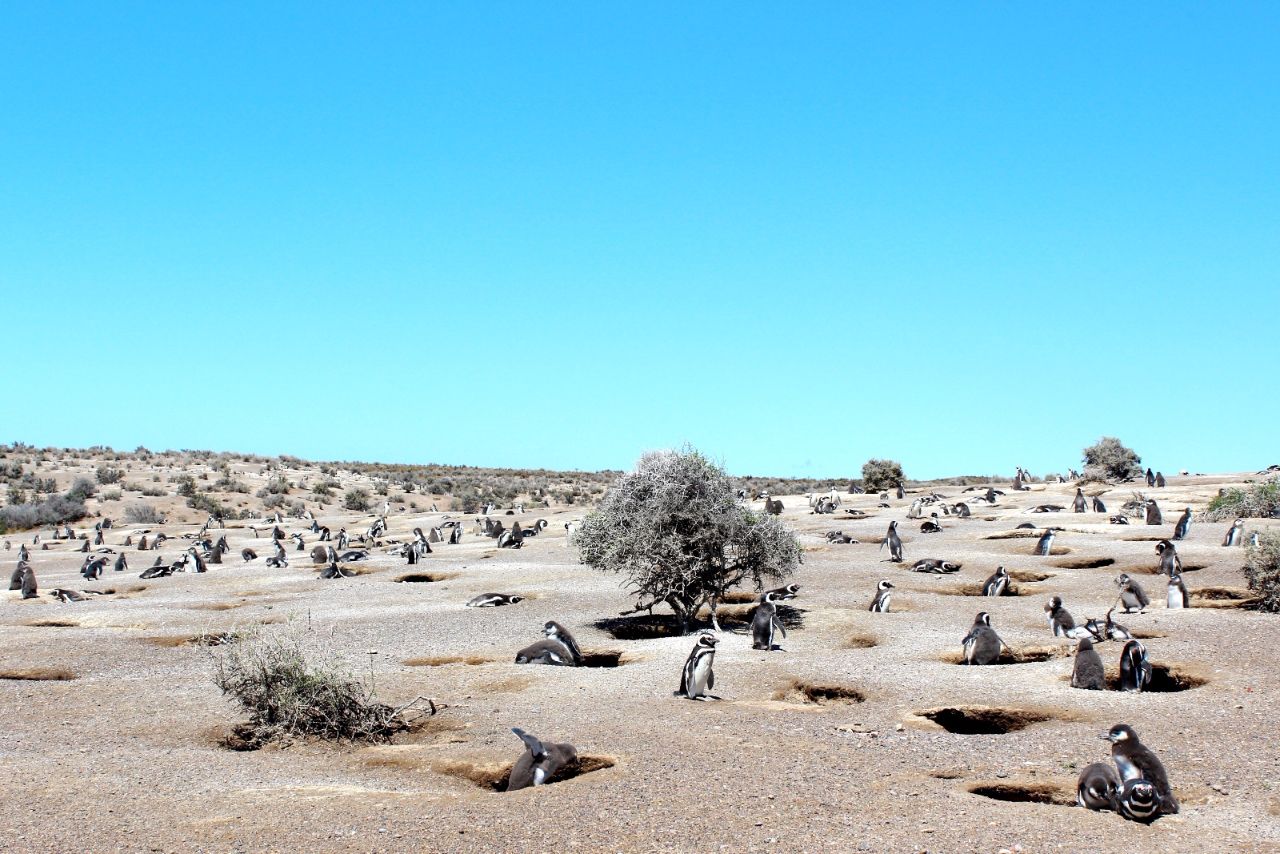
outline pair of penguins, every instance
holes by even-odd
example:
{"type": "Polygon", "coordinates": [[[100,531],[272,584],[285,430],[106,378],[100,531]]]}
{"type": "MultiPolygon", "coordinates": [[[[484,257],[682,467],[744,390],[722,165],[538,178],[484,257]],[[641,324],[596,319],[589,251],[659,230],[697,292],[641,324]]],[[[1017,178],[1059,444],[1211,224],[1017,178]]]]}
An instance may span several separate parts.
{"type": "MultiPolygon", "coordinates": [[[[718,637],[709,633],[703,633],[697,640],[682,669],[680,685],[674,696],[704,701],[721,699],[709,692],[715,685],[713,666],[718,637]]],[[[777,615],[777,603],[798,596],[799,585],[791,584],[762,593],[755,609],[752,623],[753,649],[767,651],[779,649],[775,643],[776,632],[781,631],[785,639],[786,631],[777,615]]]]}
{"type": "Polygon", "coordinates": [[[1160,816],[1179,813],[1179,805],[1173,793],[1166,771],[1158,756],[1142,743],[1133,728],[1125,724],[1117,724],[1099,737],[1111,743],[1112,764],[1102,762],[1092,763],[1082,770],[1077,782],[1077,801],[1080,806],[1096,811],[1110,810],[1130,820],[1149,824],[1160,816]]]}

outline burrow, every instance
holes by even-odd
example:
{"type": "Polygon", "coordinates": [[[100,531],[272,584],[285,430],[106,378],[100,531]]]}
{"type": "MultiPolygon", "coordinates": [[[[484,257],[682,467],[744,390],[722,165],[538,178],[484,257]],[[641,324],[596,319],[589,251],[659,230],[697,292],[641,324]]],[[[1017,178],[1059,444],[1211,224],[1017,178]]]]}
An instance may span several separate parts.
{"type": "Polygon", "coordinates": [[[865,695],[856,689],[847,686],[809,682],[805,680],[795,679],[790,681],[773,693],[772,700],[820,706],[857,704],[866,701],[865,695]]]}
{"type": "MultiPolygon", "coordinates": [[[[505,792],[515,762],[499,764],[483,764],[464,762],[439,763],[434,768],[437,772],[463,779],[480,788],[494,792],[505,792]]],[[[573,762],[558,770],[544,785],[557,783],[616,766],[617,760],[610,756],[586,754],[580,756],[573,762]]]]}
{"type": "MultiPolygon", "coordinates": [[[[1007,649],[1002,650],[998,659],[990,666],[1024,664],[1044,662],[1055,658],[1066,657],[1071,653],[1068,647],[1030,647],[1018,649],[1016,656],[1007,649]]],[[[963,652],[943,653],[939,660],[952,664],[965,665],[963,652]]]]}
{"type": "Polygon", "coordinates": [[[997,735],[1020,731],[1031,725],[1054,719],[1054,715],[1044,712],[1021,709],[978,706],[962,706],[958,707],[945,707],[917,712],[917,716],[931,721],[950,733],[969,735],[997,735]]]}
{"type": "Polygon", "coordinates": [[[1079,558],[1056,561],[1051,565],[1066,569],[1087,569],[1108,567],[1115,564],[1116,560],[1112,558],[1099,557],[1097,558],[1079,558]]]}
{"type": "Polygon", "coordinates": [[[967,790],[970,794],[1001,801],[1048,804],[1066,806],[1072,806],[1076,804],[1075,794],[1058,785],[1045,783],[1028,784],[1002,783],[977,784],[969,786],[967,790]]]}
{"type": "Polygon", "coordinates": [[[415,572],[401,575],[394,580],[398,583],[436,583],[452,579],[457,576],[452,574],[444,573],[415,572]]]}

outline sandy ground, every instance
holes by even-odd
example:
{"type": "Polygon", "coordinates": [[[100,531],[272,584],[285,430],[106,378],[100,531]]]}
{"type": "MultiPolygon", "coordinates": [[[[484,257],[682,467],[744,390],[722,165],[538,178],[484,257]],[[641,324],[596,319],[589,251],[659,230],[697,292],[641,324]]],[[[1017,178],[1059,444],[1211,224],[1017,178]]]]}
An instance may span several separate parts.
{"type": "MultiPolygon", "coordinates": [[[[117,593],[80,603],[2,599],[0,671],[61,670],[69,681],[0,679],[0,775],[9,783],[0,813],[0,846],[12,851],[797,850],[935,851],[1204,851],[1280,849],[1280,763],[1275,745],[1280,618],[1228,606],[1167,612],[1153,548],[1155,535],[1169,535],[1182,506],[1202,507],[1221,485],[1242,477],[1182,477],[1155,491],[1167,524],[1114,526],[1098,514],[1028,514],[1034,503],[1070,504],[1073,486],[1013,494],[928,536],[904,516],[911,496],[883,510],[874,496],[848,496],[836,516],[811,516],[802,497],[784,497],[785,515],[806,546],[792,628],[780,652],[753,652],[748,634],[723,633],[716,661],[718,704],[673,698],[693,637],[618,638],[596,625],[631,605],[617,578],[581,567],[563,528],[581,509],[541,513],[551,526],[517,552],[470,533],[459,546],[438,545],[421,566],[376,551],[363,576],[332,582],[319,581],[309,559],[291,551],[288,569],[241,563],[234,553],[248,544],[265,557],[271,549],[238,521],[226,530],[234,555],[206,574],[139,580],[156,553],[128,552],[133,569],[86,584],[76,574],[83,558],[64,543],[33,554],[41,588],[115,589],[117,593]],[[378,695],[392,703],[425,694],[451,705],[427,728],[380,747],[313,744],[235,753],[218,742],[240,714],[211,683],[208,649],[180,642],[196,634],[292,621],[366,674],[371,649],[378,695]],[[1145,636],[1152,658],[1195,688],[1139,695],[1071,689],[1071,643],[1051,638],[1041,605],[1057,593],[1078,620],[1106,613],[1121,569],[1137,574],[1154,599],[1152,610],[1120,620],[1145,636]],[[1109,754],[1098,734],[1118,722],[1130,723],[1164,760],[1183,805],[1182,813],[1144,827],[1073,806],[1077,770],[1109,754]],[[510,726],[574,745],[604,768],[555,785],[505,795],[478,784],[522,752],[510,726]],[[587,650],[622,652],[619,667],[578,669],[514,665],[514,651],[536,640],[548,618],[566,623],[587,650]],[[1007,643],[1037,661],[975,669],[950,663],[978,610],[987,610],[1007,643]],[[948,707],[996,707],[1023,729],[971,736],[946,731],[921,713],[948,707]],[[937,579],[888,563],[877,544],[891,518],[900,520],[908,563],[932,556],[963,562],[960,574],[937,579]],[[992,599],[953,594],[982,581],[999,564],[1042,581],[1019,581],[1021,596],[992,599]],[[1031,557],[1034,538],[991,539],[1025,521],[1063,526],[1054,557],[1031,557]],[[472,595],[494,591],[524,594],[527,601],[500,609],[464,609],[472,595]],[[880,578],[898,585],[893,614],[867,613],[880,578]],[[985,787],[1032,794],[1050,803],[998,800],[971,791],[985,787]],[[821,534],[838,527],[862,543],[829,546],[821,534]],[[413,570],[442,576],[435,582],[397,583],[413,570]]],[[[1189,588],[1243,590],[1242,551],[1219,546],[1227,523],[1195,523],[1180,550],[1189,588]]],[[[404,540],[414,526],[438,523],[446,514],[392,514],[389,538],[404,540]]],[[[322,524],[363,531],[368,515],[323,515],[322,524]]],[[[1124,485],[1102,496],[1114,514],[1133,491],[1124,485]]],[[[27,536],[9,536],[16,550],[0,553],[7,577],[27,536]]],[[[116,549],[136,526],[117,525],[106,541],[116,549]]],[[[1119,661],[1118,643],[1098,647],[1110,666],[1119,661]]],[[[170,535],[196,531],[196,525],[169,525],[170,535]]],[[[938,490],[957,501],[959,487],[938,490]]]]}

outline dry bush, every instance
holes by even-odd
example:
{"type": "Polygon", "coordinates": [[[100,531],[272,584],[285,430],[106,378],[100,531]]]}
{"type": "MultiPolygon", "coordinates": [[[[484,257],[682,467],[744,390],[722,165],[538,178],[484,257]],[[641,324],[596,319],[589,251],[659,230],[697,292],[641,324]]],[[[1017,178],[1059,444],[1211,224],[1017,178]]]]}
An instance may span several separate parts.
{"type": "Polygon", "coordinates": [[[1213,522],[1239,518],[1267,518],[1280,517],[1280,480],[1273,479],[1260,483],[1251,485],[1246,488],[1235,488],[1227,489],[1212,499],[1202,517],[1203,520],[1213,522]]]}
{"type": "Polygon", "coordinates": [[[1261,598],[1257,606],[1261,610],[1280,612],[1280,533],[1273,531],[1260,533],[1258,545],[1248,547],[1244,571],[1250,590],[1260,594],[1261,598]]]}
{"type": "Polygon", "coordinates": [[[884,459],[869,459],[862,467],[862,477],[865,488],[869,491],[880,491],[894,487],[904,482],[905,478],[901,464],[897,461],[884,459]]]}
{"type": "Polygon", "coordinates": [[[1142,473],[1140,457],[1133,451],[1122,444],[1120,440],[1114,437],[1102,437],[1097,443],[1083,450],[1084,474],[1087,479],[1102,481],[1120,481],[1128,477],[1136,477],[1142,473]]]}
{"type": "Polygon", "coordinates": [[[137,503],[128,506],[124,512],[125,521],[130,524],[161,524],[161,515],[156,508],[147,504],[137,503]]]}

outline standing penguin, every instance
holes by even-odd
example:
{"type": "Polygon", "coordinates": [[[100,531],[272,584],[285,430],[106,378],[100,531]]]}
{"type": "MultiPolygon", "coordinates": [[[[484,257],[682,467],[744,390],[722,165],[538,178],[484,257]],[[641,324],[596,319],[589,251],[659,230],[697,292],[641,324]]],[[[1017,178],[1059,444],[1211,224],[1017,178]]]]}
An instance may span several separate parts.
{"type": "Polygon", "coordinates": [[[1007,571],[1003,566],[999,566],[995,572],[987,578],[982,587],[982,595],[989,597],[997,597],[1006,595],[1009,590],[1010,577],[1007,571]]]}
{"type": "Polygon", "coordinates": [[[903,500],[905,497],[905,493],[903,485],[899,482],[896,487],[896,496],[898,500],[903,500]]]}
{"type": "Polygon", "coordinates": [[[774,642],[775,631],[781,631],[784,639],[787,633],[777,617],[777,607],[774,593],[770,591],[764,594],[760,603],[756,606],[752,623],[753,643],[753,649],[771,651],[778,649],[774,642]]]}
{"type": "Polygon", "coordinates": [[[1054,637],[1063,637],[1074,638],[1076,634],[1076,626],[1073,618],[1063,605],[1061,597],[1055,595],[1049,599],[1044,608],[1048,622],[1054,637]]]}
{"type": "Polygon", "coordinates": [[[508,780],[506,791],[512,791],[545,784],[561,769],[577,761],[578,756],[575,746],[565,743],[546,743],[518,728],[512,728],[512,732],[524,742],[526,749],[513,767],[508,780]]]}
{"type": "Polygon", "coordinates": [[[1107,511],[1105,505],[1099,497],[1094,497],[1092,500],[1092,507],[1095,512],[1105,514],[1107,511]]]}
{"type": "Polygon", "coordinates": [[[1238,517],[1228,530],[1221,545],[1227,547],[1243,545],[1245,520],[1238,517]]]}
{"type": "Polygon", "coordinates": [[[891,556],[890,558],[891,562],[903,562],[903,554],[902,543],[897,531],[897,520],[890,522],[885,540],[882,542],[881,549],[887,544],[889,548],[891,556]]]}
{"type": "Polygon", "coordinates": [[[713,635],[706,633],[700,635],[684,665],[679,689],[674,695],[694,700],[721,699],[707,692],[714,687],[714,678],[713,665],[716,645],[719,640],[713,635]]]}
{"type": "Polygon", "coordinates": [[[1163,517],[1158,505],[1154,499],[1149,499],[1146,504],[1145,509],[1145,514],[1146,524],[1150,526],[1157,526],[1163,524],[1163,517]]]}
{"type": "Polygon", "coordinates": [[[29,564],[26,565],[20,582],[21,596],[23,600],[33,599],[38,597],[38,591],[35,573],[29,564]]]}
{"type": "Polygon", "coordinates": [[[1145,478],[1148,486],[1150,488],[1154,487],[1156,483],[1154,473],[1153,475],[1152,469],[1148,467],[1145,474],[1145,478]]]}
{"type": "Polygon", "coordinates": [[[1088,765],[1079,775],[1077,787],[1077,801],[1080,806],[1096,811],[1116,809],[1116,801],[1122,786],[1119,775],[1114,766],[1101,762],[1088,765]]]}
{"type": "Polygon", "coordinates": [[[1155,484],[1157,488],[1164,488],[1166,485],[1166,480],[1162,473],[1157,471],[1155,479],[1155,484]]]}
{"type": "Polygon", "coordinates": [[[1088,506],[1087,501],[1082,492],[1082,488],[1078,487],[1076,495],[1073,504],[1073,509],[1075,513],[1083,513],[1087,512],[1088,506]]]}
{"type": "Polygon", "coordinates": [[[1130,640],[1125,645],[1122,651],[1120,662],[1120,678],[1122,691],[1141,692],[1147,688],[1151,680],[1152,670],[1148,657],[1146,648],[1137,640],[1130,640]]]}
{"type": "Polygon", "coordinates": [[[28,565],[25,559],[19,558],[17,565],[10,578],[9,591],[21,590],[23,576],[27,569],[28,565]]]}
{"type": "Polygon", "coordinates": [[[1190,607],[1188,591],[1180,574],[1174,574],[1168,579],[1167,596],[1167,609],[1181,609],[1190,607]]]}
{"type": "Polygon", "coordinates": [[[1191,521],[1192,511],[1190,507],[1186,507],[1175,526],[1175,530],[1173,536],[1173,540],[1182,540],[1186,537],[1189,527],[1191,521]]]}
{"type": "Polygon", "coordinates": [[[1159,571],[1164,574],[1170,576],[1181,573],[1182,563],[1174,545],[1168,540],[1163,540],[1156,544],[1155,551],[1160,558],[1159,571]]]}
{"type": "Polygon", "coordinates": [[[886,579],[879,581],[877,587],[877,591],[869,608],[870,612],[877,613],[888,613],[894,589],[894,585],[886,579]]]}
{"type": "Polygon", "coordinates": [[[1150,604],[1149,598],[1140,584],[1126,573],[1122,573],[1114,580],[1120,590],[1119,599],[1125,613],[1130,613],[1134,610],[1141,612],[1150,604]]]}
{"type": "Polygon", "coordinates": [[[990,615],[986,612],[979,612],[969,632],[962,641],[964,660],[967,665],[986,665],[993,664],[997,661],[1004,646],[1003,642],[990,623],[990,615]]]}
{"type": "Polygon", "coordinates": [[[114,564],[113,571],[118,572],[129,570],[128,569],[127,559],[125,553],[121,552],[118,556],[114,564]]]}
{"type": "Polygon", "coordinates": [[[1052,529],[1046,529],[1039,539],[1036,547],[1034,551],[1034,555],[1039,556],[1049,556],[1051,553],[1052,545],[1055,533],[1052,529]]]}
{"type": "Polygon", "coordinates": [[[1123,781],[1146,780],[1154,786],[1160,802],[1160,813],[1165,814],[1175,814],[1179,812],[1179,805],[1173,793],[1166,770],[1157,756],[1139,740],[1137,733],[1126,724],[1117,724],[1107,733],[1100,736],[1112,743],[1112,758],[1123,781]]]}
{"type": "Polygon", "coordinates": [[[1092,690],[1103,690],[1105,686],[1105,666],[1098,652],[1094,649],[1093,644],[1089,637],[1081,637],[1078,642],[1071,682],[1073,688],[1092,690]]]}

